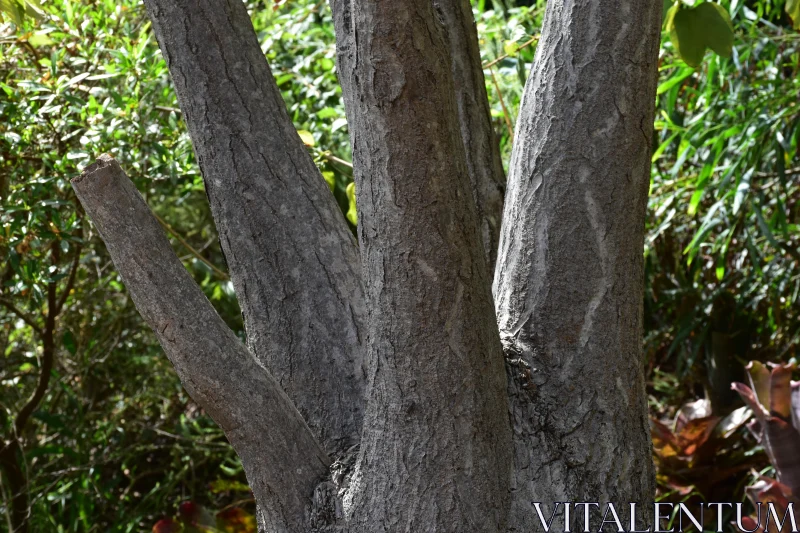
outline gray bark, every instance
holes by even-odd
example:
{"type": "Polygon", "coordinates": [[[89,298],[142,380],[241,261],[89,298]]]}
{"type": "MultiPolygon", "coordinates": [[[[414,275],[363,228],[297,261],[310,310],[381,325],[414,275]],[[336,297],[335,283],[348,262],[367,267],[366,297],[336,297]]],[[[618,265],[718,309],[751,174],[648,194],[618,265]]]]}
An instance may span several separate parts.
{"type": "Polygon", "coordinates": [[[509,395],[514,428],[515,470],[510,530],[527,531],[539,521],[530,502],[545,502],[548,514],[553,502],[649,502],[655,494],[642,363],[643,234],[648,185],[662,3],[651,0],[552,0],[548,5],[535,62],[524,93],[510,169],[494,289],[498,319],[509,375],[509,395]]]}
{"type": "Polygon", "coordinates": [[[332,195],[294,128],[241,0],[144,0],[173,81],[203,177],[222,246],[244,318],[249,348],[279,381],[328,452],[338,454],[357,442],[363,411],[365,372],[363,351],[365,310],[357,246],[332,195]]]}
{"type": "Polygon", "coordinates": [[[449,50],[444,31],[429,0],[413,0],[405,2],[351,2],[347,27],[339,27],[340,35],[351,33],[352,67],[343,85],[354,160],[363,273],[369,313],[368,353],[370,373],[360,453],[345,505],[350,531],[502,531],[505,523],[510,457],[510,441],[503,362],[491,299],[489,279],[459,125],[449,50]]]}
{"type": "MultiPolygon", "coordinates": [[[[454,95],[458,111],[459,127],[465,151],[467,169],[477,212],[485,255],[490,271],[494,268],[497,251],[503,205],[503,198],[505,177],[498,143],[491,124],[490,110],[481,61],[477,32],[469,0],[438,0],[434,2],[437,18],[441,22],[451,64],[454,95]]],[[[355,3],[351,0],[330,0],[336,32],[337,56],[337,70],[347,108],[353,108],[355,104],[351,99],[358,94],[354,77],[356,47],[354,39],[353,11],[355,3]]]]}
{"type": "Polygon", "coordinates": [[[490,110],[480,53],[477,30],[469,0],[434,0],[434,5],[445,29],[450,54],[461,136],[465,149],[467,168],[470,177],[480,225],[482,239],[490,272],[494,269],[498,246],[502,214],[505,177],[497,139],[492,127],[490,110]]]}
{"type": "Polygon", "coordinates": [[[108,156],[102,156],[72,182],[78,198],[105,241],[108,251],[141,315],[155,333],[189,394],[198,402],[222,429],[241,458],[260,509],[262,519],[272,532],[302,531],[313,488],[327,472],[329,460],[295,407],[275,379],[264,369],[219,316],[174,253],[161,227],[134,186],[116,162],[108,156]]]}

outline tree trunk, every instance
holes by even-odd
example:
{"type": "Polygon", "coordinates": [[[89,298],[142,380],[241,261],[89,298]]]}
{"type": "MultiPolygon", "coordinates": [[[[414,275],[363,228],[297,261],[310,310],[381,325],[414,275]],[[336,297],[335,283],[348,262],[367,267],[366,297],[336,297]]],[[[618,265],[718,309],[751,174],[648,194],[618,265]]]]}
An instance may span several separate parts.
{"type": "Polygon", "coordinates": [[[368,358],[370,374],[360,456],[345,509],[354,531],[429,530],[499,531],[504,527],[511,452],[502,357],[490,293],[490,282],[462,140],[447,37],[429,0],[410,0],[406,2],[353,2],[350,14],[354,43],[353,83],[343,85],[352,145],[359,217],[359,235],[369,322],[368,358]]]}
{"type": "Polygon", "coordinates": [[[653,114],[662,5],[654,1],[554,0],[549,2],[533,68],[524,93],[511,163],[494,289],[498,320],[509,372],[509,393],[515,440],[515,471],[510,526],[513,531],[529,531],[532,502],[544,502],[550,510],[554,502],[649,502],[655,494],[642,359],[642,313],[644,220],[649,182],[653,114]]]}
{"type": "Polygon", "coordinates": [[[661,4],[653,0],[551,0],[518,122],[493,287],[491,282],[503,174],[490,122],[474,24],[466,0],[332,0],[340,77],[351,136],[359,213],[359,248],[352,240],[340,212],[293,127],[240,0],[145,0],[187,122],[246,323],[248,349],[238,343],[182,268],[139,195],[113,160],[102,158],[73,183],[77,193],[98,228],[142,315],[155,331],[188,391],[225,431],[240,456],[257,499],[260,531],[398,532],[403,531],[475,532],[533,531],[542,527],[533,502],[542,502],[547,515],[555,502],[613,502],[624,512],[629,502],[652,501],[654,487],[641,357],[644,212],[647,194],[661,4]]]}

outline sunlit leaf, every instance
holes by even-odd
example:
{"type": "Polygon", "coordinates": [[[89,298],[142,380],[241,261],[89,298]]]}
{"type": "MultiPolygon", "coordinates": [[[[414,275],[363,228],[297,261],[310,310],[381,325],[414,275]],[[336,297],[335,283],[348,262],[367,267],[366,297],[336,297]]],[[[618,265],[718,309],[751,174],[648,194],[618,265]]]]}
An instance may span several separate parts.
{"type": "Polygon", "coordinates": [[[705,2],[691,8],[682,7],[680,3],[676,3],[668,13],[667,28],[670,32],[671,39],[679,54],[687,64],[695,67],[701,64],[706,48],[709,48],[721,56],[727,57],[731,55],[733,43],[733,29],[730,17],[726,10],[718,4],[711,2],[705,2]]]}
{"type": "Polygon", "coordinates": [[[346,191],[347,196],[349,203],[349,209],[347,213],[346,212],[346,217],[353,225],[357,225],[357,211],[356,206],[355,187],[355,183],[353,182],[347,186],[346,191]]]}
{"type": "Polygon", "coordinates": [[[309,147],[313,147],[316,143],[314,137],[312,133],[306,130],[298,130],[298,134],[305,145],[309,147]]]}
{"type": "Polygon", "coordinates": [[[800,0],[786,0],[786,4],[785,8],[786,12],[792,20],[794,29],[800,30],[800,0]]]}

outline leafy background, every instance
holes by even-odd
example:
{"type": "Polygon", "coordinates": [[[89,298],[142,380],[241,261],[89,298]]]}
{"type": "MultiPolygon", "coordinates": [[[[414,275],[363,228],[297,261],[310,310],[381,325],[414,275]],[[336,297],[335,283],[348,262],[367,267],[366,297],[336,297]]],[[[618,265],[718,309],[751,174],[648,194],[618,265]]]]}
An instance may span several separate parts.
{"type": "MultiPolygon", "coordinates": [[[[0,428],[5,443],[16,438],[23,446],[17,460],[27,480],[33,532],[149,531],[158,520],[180,511],[171,527],[196,511],[178,503],[187,502],[239,518],[214,524],[229,531],[252,531],[252,522],[240,518],[253,509],[241,467],[221,432],[183,390],[151,332],[143,325],[97,234],[76,201],[68,182],[99,153],[109,152],[119,160],[159,217],[185,264],[225,320],[243,337],[241,317],[225,268],[197,166],[168,75],[142,5],[134,0],[56,0],[40,3],[0,0],[5,20],[0,26],[0,407],[0,428]],[[44,394],[18,434],[13,426],[44,375],[44,394]]],[[[792,362],[800,332],[800,204],[800,34],[795,28],[800,17],[798,0],[723,0],[711,8],[704,2],[665,2],[666,19],[660,56],[653,164],[646,238],[645,350],[660,499],[673,502],[694,500],[741,501],[754,473],[772,472],[762,447],[745,427],[740,402],[730,390],[730,381],[742,380],[746,361],[792,362]],[[693,9],[722,10],[731,20],[711,38],[688,35],[674,18],[693,9]]],[[[294,122],[352,225],[356,223],[347,128],[335,68],[334,33],[325,0],[248,1],[253,23],[294,122]]],[[[510,154],[515,119],[542,20],[544,1],[476,0],[474,4],[495,131],[505,162],[510,154]]],[[[0,529],[8,524],[9,480],[0,483],[0,529]]]]}

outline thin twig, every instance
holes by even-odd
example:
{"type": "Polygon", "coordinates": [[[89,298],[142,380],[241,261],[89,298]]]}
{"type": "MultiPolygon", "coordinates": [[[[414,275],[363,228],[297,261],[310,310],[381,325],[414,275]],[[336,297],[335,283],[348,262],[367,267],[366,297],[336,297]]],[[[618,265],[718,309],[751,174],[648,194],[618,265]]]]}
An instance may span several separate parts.
{"type": "Polygon", "coordinates": [[[68,280],[63,292],[56,305],[56,314],[59,314],[67,300],[74,285],[79,264],[81,251],[82,251],[82,247],[79,243],[75,248],[73,263],[70,269],[68,280]]]}
{"type": "Polygon", "coordinates": [[[504,117],[508,131],[509,135],[509,139],[513,144],[514,131],[509,112],[505,104],[500,87],[498,83],[493,69],[490,69],[489,72],[493,83],[497,91],[499,100],[503,111],[504,117]]]}
{"type": "Polygon", "coordinates": [[[57,312],[56,282],[48,282],[47,291],[48,309],[42,336],[43,348],[39,379],[33,394],[19,412],[16,417],[14,426],[17,440],[21,434],[29,418],[44,397],[49,383],[53,366],[55,349],[54,342],[55,324],[57,312]]]}
{"type": "MultiPolygon", "coordinates": [[[[769,172],[771,173],[758,172],[755,177],[764,178],[774,178],[779,177],[778,172],[769,172]]],[[[784,170],[784,175],[791,175],[800,174],[800,167],[796,167],[784,170]]]]}
{"type": "Polygon", "coordinates": [[[336,163],[344,166],[352,170],[353,168],[353,164],[349,162],[332,155],[331,153],[327,152],[323,152],[321,155],[327,160],[333,163],[336,163]]]}
{"type": "MultiPolygon", "coordinates": [[[[493,60],[489,61],[482,65],[483,69],[487,69],[492,67],[504,59],[510,56],[512,54],[504,54],[493,60]]],[[[516,53],[521,50],[529,46],[535,42],[539,40],[540,36],[538,35],[532,38],[521,45],[520,45],[514,53],[516,53]]]]}
{"type": "Polygon", "coordinates": [[[180,236],[171,226],[155,213],[153,213],[154,216],[162,226],[178,240],[189,252],[215,272],[220,278],[225,280],[229,279],[229,276],[206,259],[180,236]]]}
{"type": "Polygon", "coordinates": [[[0,305],[2,305],[8,309],[32,328],[37,334],[41,336],[44,332],[42,330],[31,317],[14,306],[14,304],[0,297],[0,305]]]}

